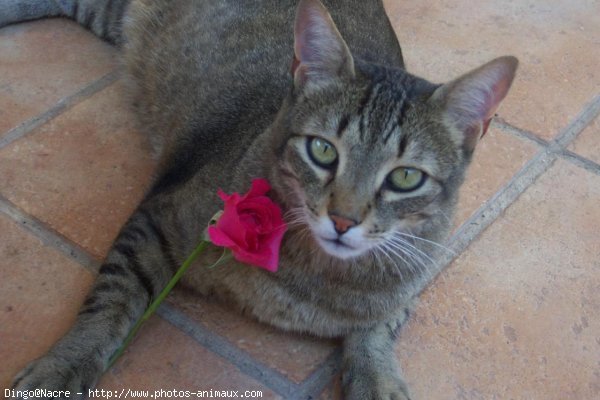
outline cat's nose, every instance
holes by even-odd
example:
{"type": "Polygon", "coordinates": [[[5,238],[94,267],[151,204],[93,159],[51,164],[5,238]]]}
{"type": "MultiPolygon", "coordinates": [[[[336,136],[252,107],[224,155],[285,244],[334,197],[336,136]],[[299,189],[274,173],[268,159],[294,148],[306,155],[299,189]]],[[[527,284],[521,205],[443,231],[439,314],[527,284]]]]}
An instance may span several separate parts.
{"type": "Polygon", "coordinates": [[[333,223],[336,231],[339,235],[341,235],[347,232],[352,227],[357,225],[357,222],[354,220],[336,215],[334,214],[330,214],[329,216],[333,223]]]}

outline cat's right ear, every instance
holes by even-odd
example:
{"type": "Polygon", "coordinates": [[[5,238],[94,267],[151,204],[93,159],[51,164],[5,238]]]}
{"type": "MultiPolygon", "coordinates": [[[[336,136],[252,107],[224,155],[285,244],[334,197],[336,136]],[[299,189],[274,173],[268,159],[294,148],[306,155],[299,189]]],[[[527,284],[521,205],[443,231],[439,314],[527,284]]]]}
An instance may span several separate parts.
{"type": "Polygon", "coordinates": [[[354,78],[354,62],[351,54],[327,10],[319,0],[301,0],[298,6],[295,23],[294,34],[294,58],[292,66],[292,72],[295,88],[301,88],[314,85],[319,87],[341,78],[354,78]]]}
{"type": "Polygon", "coordinates": [[[519,61],[513,56],[506,56],[495,59],[449,83],[440,86],[433,95],[431,100],[442,103],[444,121],[458,141],[468,150],[473,150],[478,141],[486,133],[492,118],[500,103],[506,96],[514,78],[519,61]]]}

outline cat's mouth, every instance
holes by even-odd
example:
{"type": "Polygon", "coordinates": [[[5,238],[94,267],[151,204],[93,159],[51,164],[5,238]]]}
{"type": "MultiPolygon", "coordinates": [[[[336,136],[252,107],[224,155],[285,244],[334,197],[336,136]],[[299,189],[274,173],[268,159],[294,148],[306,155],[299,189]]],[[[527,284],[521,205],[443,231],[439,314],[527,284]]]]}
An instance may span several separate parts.
{"type": "Polygon", "coordinates": [[[358,256],[363,253],[363,250],[353,246],[344,241],[341,237],[335,238],[327,238],[317,235],[316,237],[319,244],[324,251],[330,255],[342,259],[347,259],[352,258],[358,256]]]}
{"type": "Polygon", "coordinates": [[[339,238],[335,239],[322,239],[334,246],[338,246],[343,247],[350,249],[354,249],[355,248],[350,245],[345,243],[339,238]]]}

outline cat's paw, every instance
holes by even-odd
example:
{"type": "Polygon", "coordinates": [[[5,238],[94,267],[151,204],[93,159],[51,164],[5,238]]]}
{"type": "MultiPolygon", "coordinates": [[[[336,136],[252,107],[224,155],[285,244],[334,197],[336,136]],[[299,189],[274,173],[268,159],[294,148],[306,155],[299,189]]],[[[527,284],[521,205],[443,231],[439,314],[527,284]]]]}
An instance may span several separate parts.
{"type": "Polygon", "coordinates": [[[409,393],[407,386],[400,376],[396,373],[395,369],[391,371],[375,371],[361,370],[358,368],[351,368],[344,371],[342,375],[342,388],[344,395],[344,399],[349,400],[410,400],[412,399],[409,393]]]}
{"type": "Polygon", "coordinates": [[[47,391],[38,397],[36,392],[36,398],[49,399],[82,399],[86,398],[88,389],[94,385],[98,377],[97,366],[83,365],[74,365],[51,356],[46,356],[32,362],[19,373],[15,378],[12,385],[13,390],[12,393],[21,395],[8,398],[19,399],[32,398],[31,393],[37,389],[44,389],[47,391]]]}

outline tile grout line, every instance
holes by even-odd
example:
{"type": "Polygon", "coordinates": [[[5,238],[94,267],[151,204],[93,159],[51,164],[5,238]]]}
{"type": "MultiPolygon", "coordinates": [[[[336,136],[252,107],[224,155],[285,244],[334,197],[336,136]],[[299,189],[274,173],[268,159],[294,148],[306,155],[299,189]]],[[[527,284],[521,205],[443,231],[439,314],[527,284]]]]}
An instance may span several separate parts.
{"type": "MultiPolygon", "coordinates": [[[[442,259],[444,265],[448,264],[468,247],[470,243],[490,225],[542,174],[561,156],[593,172],[600,173],[599,165],[565,149],[568,144],[591,123],[600,112],[600,95],[586,107],[583,112],[556,137],[555,143],[547,142],[531,133],[520,129],[502,120],[497,121],[500,128],[521,137],[537,143],[545,148],[531,160],[502,188],[482,207],[459,228],[447,244],[457,253],[442,259]]],[[[310,398],[321,393],[338,371],[339,349],[332,354],[302,383],[296,384],[278,372],[259,362],[218,335],[191,320],[184,314],[165,304],[158,310],[158,315],[189,335],[209,350],[220,355],[240,369],[243,373],[256,379],[281,395],[301,399],[310,398]],[[266,377],[264,371],[268,372],[266,377]]],[[[44,243],[52,246],[93,272],[97,272],[100,263],[77,245],[57,232],[47,227],[41,221],[25,214],[0,194],[0,211],[32,233],[44,243]]],[[[115,82],[118,78],[117,71],[113,71],[74,94],[60,100],[54,107],[11,130],[0,141],[0,148],[20,138],[79,102],[115,82]]]]}
{"type": "Polygon", "coordinates": [[[243,373],[269,388],[285,398],[292,398],[298,391],[300,385],[295,383],[277,371],[257,360],[249,354],[242,350],[219,335],[204,326],[199,322],[193,320],[175,307],[164,302],[157,310],[157,314],[162,318],[192,338],[194,341],[210,351],[220,356],[236,367],[243,373]]]}
{"type": "Polygon", "coordinates": [[[519,138],[527,140],[536,144],[542,147],[557,147],[564,148],[574,140],[600,113],[600,95],[597,95],[583,107],[581,112],[550,141],[540,137],[531,131],[520,128],[512,124],[501,117],[495,117],[492,125],[519,138]]]}
{"type": "Polygon", "coordinates": [[[498,128],[504,132],[508,133],[519,138],[527,141],[532,142],[537,145],[543,147],[549,147],[549,143],[546,139],[541,138],[532,132],[519,128],[500,117],[496,117],[493,121],[494,121],[492,126],[498,128]]]}
{"type": "Polygon", "coordinates": [[[341,369],[342,352],[341,347],[338,346],[316,370],[299,385],[300,386],[296,395],[292,397],[292,400],[302,400],[317,399],[341,369]]]}
{"type": "Polygon", "coordinates": [[[567,149],[567,146],[573,142],[594,120],[600,116],[600,95],[597,95],[588,103],[574,120],[557,135],[550,147],[553,152],[563,159],[572,164],[582,168],[588,171],[596,174],[600,174],[600,165],[597,163],[587,158],[567,149]]]}
{"type": "MultiPolygon", "coordinates": [[[[568,125],[557,136],[551,143],[529,131],[521,129],[498,117],[494,118],[494,125],[503,131],[525,140],[532,142],[541,147],[537,155],[532,159],[482,207],[462,225],[450,239],[447,246],[455,253],[448,253],[440,259],[440,265],[444,265],[442,271],[469,246],[469,244],[500,216],[538,177],[548,170],[558,157],[564,158],[586,169],[596,173],[600,173],[600,165],[565,149],[564,146],[577,137],[594,119],[600,112],[600,96],[597,96],[594,100],[584,107],[582,112],[568,125]]],[[[310,378],[315,379],[318,375],[321,380],[328,380],[321,389],[321,392],[331,380],[333,376],[325,367],[316,371],[310,378]]],[[[319,385],[314,385],[312,393],[308,387],[312,383],[307,380],[301,384],[307,386],[298,399],[310,398],[311,394],[317,394],[319,385]]]]}
{"type": "Polygon", "coordinates": [[[29,215],[20,209],[2,195],[0,193],[0,212],[19,225],[45,244],[59,251],[69,258],[81,265],[91,273],[96,274],[100,266],[100,262],[93,257],[85,250],[55,230],[47,226],[41,221],[34,217],[29,215]]]}
{"type": "MultiPolygon", "coordinates": [[[[293,382],[276,371],[259,362],[243,351],[200,324],[192,320],[170,305],[162,304],[157,313],[161,318],[169,322],[178,329],[192,337],[195,341],[208,350],[223,357],[229,362],[234,365],[245,374],[256,379],[261,383],[287,398],[298,392],[299,385],[293,382]]],[[[34,217],[28,215],[0,194],[0,212],[19,225],[45,244],[59,251],[92,273],[96,275],[101,263],[85,250],[67,238],[47,226],[41,221],[34,217]]],[[[319,371],[325,366],[320,366],[319,371]]]]}
{"type": "Polygon", "coordinates": [[[554,139],[548,141],[538,136],[532,132],[520,128],[508,122],[499,116],[494,119],[494,126],[505,132],[524,140],[531,142],[543,148],[547,148],[553,153],[569,162],[594,173],[599,173],[600,165],[592,160],[569,150],[565,148],[581,134],[600,114],[600,94],[585,105],[577,117],[574,118],[572,122],[560,131],[554,139]]]}
{"type": "Polygon", "coordinates": [[[440,259],[440,265],[445,266],[441,268],[442,272],[454,259],[458,258],[471,243],[475,239],[489,226],[511,205],[516,201],[518,197],[536,181],[538,177],[548,170],[558,157],[548,149],[542,149],[515,174],[512,179],[495,194],[486,204],[481,207],[464,223],[460,226],[447,242],[447,246],[452,250],[452,253],[448,252],[443,255],[440,259]]]}
{"type": "Polygon", "coordinates": [[[600,113],[600,95],[597,95],[589,102],[572,122],[568,125],[557,135],[553,141],[562,149],[569,145],[586,127],[590,125],[593,121],[600,113]]]}
{"type": "Polygon", "coordinates": [[[452,235],[447,244],[454,253],[446,253],[440,260],[440,265],[443,265],[442,271],[468,247],[472,241],[476,238],[489,226],[530,186],[545,172],[549,169],[558,158],[563,158],[577,165],[597,173],[596,163],[569,151],[565,148],[600,114],[600,94],[583,107],[582,111],[550,142],[544,140],[527,131],[518,128],[500,119],[499,125],[517,136],[531,140],[543,146],[536,156],[524,165],[486,204],[481,207],[452,235]]]}
{"type": "Polygon", "coordinates": [[[118,80],[121,71],[117,69],[108,73],[70,95],[60,99],[51,107],[45,111],[23,122],[5,133],[0,139],[0,150],[13,142],[25,136],[37,128],[58,116],[89,97],[109,86],[118,80]]]}
{"type": "Polygon", "coordinates": [[[590,172],[600,175],[600,164],[581,156],[578,154],[566,149],[564,149],[556,154],[561,157],[561,158],[568,162],[584,169],[590,172]]]}
{"type": "MultiPolygon", "coordinates": [[[[582,112],[568,125],[562,130],[551,143],[528,131],[519,128],[498,117],[494,119],[494,125],[503,131],[536,144],[541,147],[540,151],[515,174],[510,181],[499,190],[485,205],[481,207],[464,223],[457,230],[451,237],[447,244],[454,253],[446,253],[440,260],[440,265],[444,266],[440,271],[444,270],[452,261],[460,256],[468,246],[510,206],[515,202],[520,195],[551,167],[558,157],[564,158],[579,166],[596,173],[600,173],[600,166],[594,162],[569,151],[564,148],[582,132],[600,113],[600,96],[597,96],[583,108],[582,112]]],[[[317,371],[312,375],[322,374],[324,381],[329,375],[329,371],[324,368],[317,371]]],[[[307,381],[302,383],[307,385],[306,394],[310,394],[307,381]]],[[[328,381],[321,390],[331,381],[331,376],[328,381]]],[[[318,392],[316,384],[313,392],[318,392]]]]}

